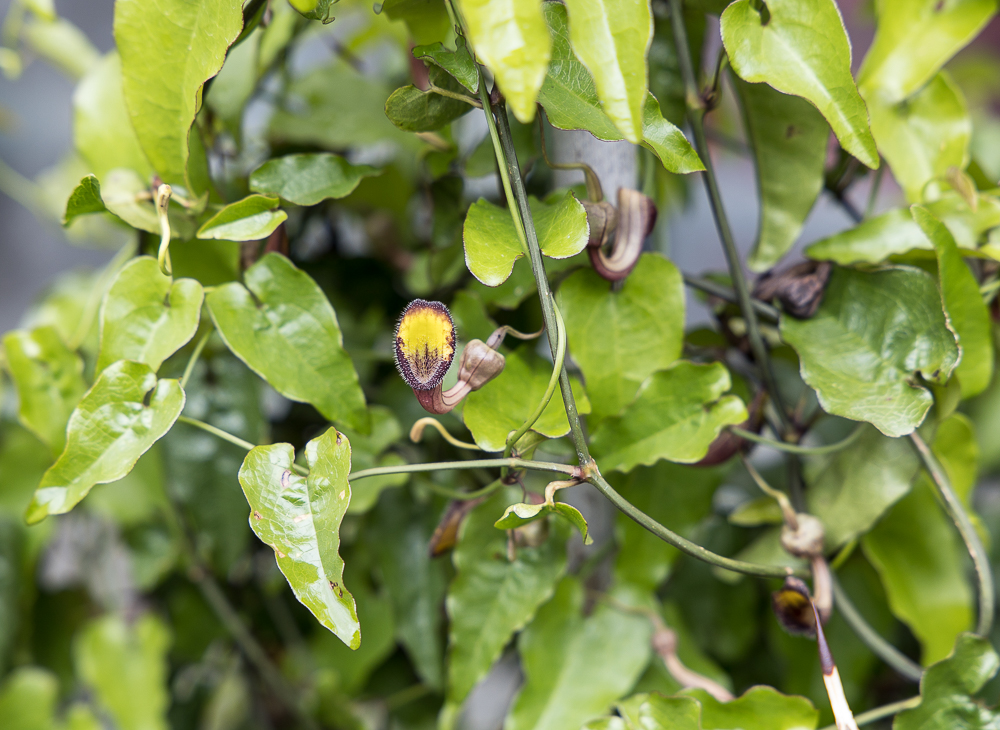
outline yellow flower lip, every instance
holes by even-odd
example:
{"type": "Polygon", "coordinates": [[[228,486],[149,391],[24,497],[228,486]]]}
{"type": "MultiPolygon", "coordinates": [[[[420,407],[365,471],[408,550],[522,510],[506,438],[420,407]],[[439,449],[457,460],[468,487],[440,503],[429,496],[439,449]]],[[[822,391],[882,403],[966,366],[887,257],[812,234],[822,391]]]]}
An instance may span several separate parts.
{"type": "Polygon", "coordinates": [[[413,390],[433,390],[440,385],[454,358],[456,341],[454,326],[449,310],[441,302],[416,299],[407,306],[400,318],[395,332],[395,363],[402,377],[413,390]]]}

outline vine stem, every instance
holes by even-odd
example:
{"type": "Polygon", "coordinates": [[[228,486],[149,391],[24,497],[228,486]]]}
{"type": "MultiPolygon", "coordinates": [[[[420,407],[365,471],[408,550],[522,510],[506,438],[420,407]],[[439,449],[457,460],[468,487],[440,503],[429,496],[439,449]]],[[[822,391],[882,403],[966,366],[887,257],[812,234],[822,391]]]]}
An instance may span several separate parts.
{"type": "Polygon", "coordinates": [[[836,452],[848,447],[856,441],[864,430],[864,424],[861,424],[845,438],[832,444],[814,447],[807,447],[766,438],[755,433],[735,426],[728,427],[729,431],[743,439],[788,453],[803,455],[822,455],[836,452]]]}
{"type": "Polygon", "coordinates": [[[210,326],[208,329],[197,342],[188,361],[180,381],[180,385],[182,389],[186,389],[188,383],[197,362],[213,331],[210,326]]]}
{"type": "Polygon", "coordinates": [[[724,208],[709,150],[704,127],[705,107],[699,96],[682,11],[682,0],[670,0],[672,26],[687,97],[687,117],[693,132],[696,150],[705,167],[703,178],[739,305],[747,326],[747,333],[751,349],[760,369],[764,384],[772,399],[784,432],[794,431],[792,424],[782,402],[770,361],[766,345],[761,335],[757,316],[732,232],[724,208]]]}
{"type": "MultiPolygon", "coordinates": [[[[894,715],[904,710],[916,707],[920,704],[922,698],[918,695],[904,700],[882,706],[854,716],[855,721],[859,726],[869,724],[881,719],[894,715]]],[[[838,730],[837,725],[830,725],[820,730],[838,730]]]]}
{"type": "Polygon", "coordinates": [[[513,457],[503,458],[425,463],[371,468],[354,472],[349,475],[349,481],[370,477],[390,474],[423,472],[445,470],[458,470],[480,468],[495,468],[502,467],[518,469],[526,469],[567,474],[574,477],[581,476],[582,468],[568,464],[528,460],[513,457]]]}
{"type": "Polygon", "coordinates": [[[915,430],[909,437],[925,468],[938,490],[946,510],[956,526],[971,557],[978,581],[979,614],[978,618],[977,633],[981,636],[989,636],[994,618],[994,587],[992,573],[987,553],[961,501],[955,493],[947,474],[929,446],[915,430]]]}
{"type": "MultiPolygon", "coordinates": [[[[699,290],[728,302],[738,305],[740,301],[731,289],[705,278],[684,274],[683,279],[686,285],[699,290]]],[[[751,304],[757,313],[775,322],[779,320],[780,312],[773,306],[757,299],[752,299],[751,304]]]]}

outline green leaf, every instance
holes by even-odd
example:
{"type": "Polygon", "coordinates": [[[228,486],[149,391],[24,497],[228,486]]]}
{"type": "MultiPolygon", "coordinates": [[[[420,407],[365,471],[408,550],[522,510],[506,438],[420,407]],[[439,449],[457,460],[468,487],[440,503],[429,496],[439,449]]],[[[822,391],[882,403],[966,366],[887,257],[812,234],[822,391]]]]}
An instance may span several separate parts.
{"type": "Polygon", "coordinates": [[[767,0],[766,9],[769,15],[765,20],[753,7],[750,0],[736,0],[721,15],[721,33],[733,70],[744,80],[753,83],[765,82],[780,92],[805,98],[819,110],[827,120],[844,149],[870,168],[878,168],[878,153],[869,128],[865,104],[857,90],[851,71],[851,47],[839,10],[833,0],[767,0]]]}
{"type": "Polygon", "coordinates": [[[105,212],[107,209],[101,196],[99,179],[93,175],[88,175],[82,179],[67,201],[62,223],[64,227],[68,227],[78,216],[96,213],[105,212]]]}
{"type": "Polygon", "coordinates": [[[584,545],[589,545],[593,543],[586,520],[580,512],[573,506],[563,502],[555,502],[551,504],[539,504],[519,503],[508,506],[504,513],[494,526],[502,530],[512,530],[522,527],[550,514],[558,515],[564,518],[580,532],[584,545]]]}
{"type": "MultiPolygon", "coordinates": [[[[388,447],[404,436],[399,422],[391,410],[383,406],[370,407],[371,429],[369,434],[363,434],[347,427],[342,431],[350,440],[352,452],[352,471],[358,471],[379,466],[400,465],[407,462],[396,453],[383,454],[388,447]]],[[[407,482],[410,475],[403,473],[398,473],[364,478],[352,484],[352,496],[348,514],[360,514],[368,511],[376,504],[382,491],[388,488],[401,486],[407,482]]]]}
{"type": "Polygon", "coordinates": [[[552,41],[542,13],[540,0],[458,0],[458,10],[464,21],[472,47],[478,59],[492,71],[516,118],[523,123],[533,121],[535,114],[535,105],[550,60],[552,41]]]}
{"type": "MultiPolygon", "coordinates": [[[[810,245],[804,253],[815,260],[829,260],[845,265],[855,263],[879,263],[894,255],[902,254],[914,250],[934,251],[934,246],[914,220],[910,208],[898,208],[864,221],[853,228],[810,245]]],[[[925,206],[929,212],[949,229],[961,249],[975,250],[978,238],[988,230],[1000,224],[1000,201],[985,195],[979,195],[977,210],[973,212],[966,201],[956,194],[947,194],[941,199],[925,206]]]]}
{"type": "Polygon", "coordinates": [[[196,234],[199,239],[216,239],[238,241],[250,241],[263,239],[270,235],[279,225],[287,219],[287,214],[281,210],[275,210],[281,201],[276,197],[255,194],[228,205],[203,224],[196,234]]]}
{"type": "Polygon", "coordinates": [[[379,173],[379,169],[366,165],[352,165],[341,156],[330,154],[297,154],[269,160],[251,174],[249,184],[254,192],[278,196],[296,205],[311,206],[329,198],[337,199],[345,197],[355,190],[362,179],[379,173]]]}
{"type": "Polygon", "coordinates": [[[989,312],[980,292],[978,283],[961,256],[954,238],[946,227],[923,207],[914,205],[912,212],[913,217],[924,233],[933,242],[937,255],[941,294],[949,320],[957,335],[962,356],[955,370],[964,399],[985,391],[992,378],[994,361],[992,330],[989,312]]]}
{"type": "Polygon", "coordinates": [[[353,365],[342,344],[342,337],[335,312],[323,292],[311,278],[280,254],[267,254],[245,272],[245,286],[235,282],[217,288],[206,296],[207,306],[217,329],[231,351],[282,394],[295,401],[310,403],[330,421],[340,419],[356,428],[365,428],[368,421],[364,398],[353,365]]]}
{"type": "Polygon", "coordinates": [[[141,256],[132,260],[121,269],[105,296],[100,315],[100,349],[96,369],[98,373],[113,362],[126,359],[147,364],[155,373],[165,359],[181,348],[193,337],[198,327],[203,297],[202,285],[191,279],[180,279],[176,281],[160,272],[156,259],[149,256],[141,256]]]}
{"type": "Polygon", "coordinates": [[[877,33],[858,73],[858,84],[867,100],[870,92],[877,91],[884,95],[888,103],[899,102],[924,86],[952,56],[974,38],[997,10],[996,0],[966,0],[950,3],[940,3],[935,0],[881,0],[875,8],[878,15],[877,33]]]}
{"type": "MultiPolygon", "coordinates": [[[[552,364],[528,353],[528,347],[506,354],[506,364],[502,373],[481,389],[470,393],[464,402],[463,419],[477,444],[485,451],[503,451],[509,433],[518,428],[541,400],[551,375],[552,364]]],[[[548,405],[531,429],[552,439],[566,435],[570,429],[566,417],[561,393],[557,387],[548,405]]],[[[578,380],[572,378],[572,384],[579,414],[590,413],[590,403],[578,380]]]]}
{"type": "Polygon", "coordinates": [[[192,125],[201,103],[202,85],[222,68],[227,49],[243,28],[242,3],[238,0],[223,0],[207,4],[193,4],[184,0],[164,0],[153,5],[141,0],[122,0],[115,4],[115,39],[121,58],[124,94],[133,128],[144,151],[155,169],[166,183],[182,185],[192,196],[201,194],[189,170],[189,159],[194,143],[189,141],[192,125]]]}
{"type": "MultiPolygon", "coordinates": [[[[508,209],[500,207],[481,198],[470,206],[463,229],[463,238],[468,268],[479,281],[488,286],[495,287],[503,283],[511,274],[515,261],[525,254],[520,245],[516,227],[508,209]]],[[[529,196],[529,204],[542,253],[552,258],[567,258],[581,252],[586,246],[590,231],[585,208],[569,191],[559,202],[549,205],[529,196]]]]}
{"type": "Polygon", "coordinates": [[[0,688],[0,726],[7,730],[55,730],[56,726],[54,715],[59,692],[58,679],[50,671],[34,667],[26,666],[16,669],[6,676],[3,684],[0,688]]]}
{"type": "MultiPolygon", "coordinates": [[[[431,90],[422,91],[411,84],[393,92],[385,103],[385,115],[395,126],[402,130],[412,132],[435,131],[470,112],[474,107],[465,101],[443,95],[431,90]]],[[[429,79],[435,86],[456,93],[466,93],[467,90],[447,73],[436,66],[428,68],[429,79]]]]}
{"type": "Polygon", "coordinates": [[[588,268],[574,273],[563,282],[558,293],[560,308],[564,317],[569,349],[585,375],[594,415],[591,426],[599,419],[617,414],[632,401],[642,382],[655,371],[667,368],[682,354],[685,298],[681,276],[674,264],[657,254],[648,253],[641,256],[635,268],[618,290],[588,268]]]}
{"type": "Polygon", "coordinates": [[[461,527],[459,539],[453,558],[457,574],[449,588],[446,606],[450,619],[448,665],[448,688],[446,705],[442,712],[445,719],[453,717],[472,688],[485,676],[513,635],[529,622],[538,608],[551,597],[566,567],[565,531],[557,529],[539,547],[518,546],[513,562],[507,558],[507,535],[493,528],[494,516],[520,494],[519,490],[501,490],[470,514],[461,527]]]}
{"type": "Polygon", "coordinates": [[[686,463],[697,462],[705,456],[711,443],[725,426],[742,423],[748,416],[744,403],[736,395],[724,395],[731,387],[730,375],[725,366],[718,362],[705,365],[679,361],[668,369],[656,372],[642,384],[635,399],[621,415],[604,420],[595,431],[591,440],[591,446],[603,469],[627,472],[640,464],[650,466],[662,459],[686,463]]]}
{"type": "MultiPolygon", "coordinates": [[[[149,183],[143,180],[138,173],[131,169],[117,168],[107,173],[103,180],[101,191],[101,196],[108,210],[134,228],[160,235],[161,229],[154,205],[149,196],[149,183]]],[[[195,229],[194,220],[186,213],[179,210],[172,204],[168,212],[172,239],[188,239],[194,236],[195,229]]]]}
{"type": "MultiPolygon", "coordinates": [[[[605,142],[625,139],[602,108],[593,78],[576,56],[571,45],[565,7],[561,3],[543,2],[543,10],[553,39],[552,60],[538,99],[545,109],[551,125],[561,129],[584,129],[605,142]]],[[[642,144],[656,154],[666,169],[677,174],[704,170],[703,164],[681,131],[663,117],[658,101],[651,95],[647,95],[642,108],[642,144]]]]}
{"type": "Polygon", "coordinates": [[[141,147],[126,106],[123,88],[121,59],[117,51],[112,51],[88,71],[73,94],[73,133],[76,149],[86,162],[94,175],[103,180],[109,171],[118,168],[131,169],[147,182],[152,178],[153,169],[141,147]]]}
{"type": "Polygon", "coordinates": [[[45,473],[28,508],[26,519],[32,525],[49,515],[67,513],[86,496],[94,485],[115,481],[127,475],[140,456],[168,431],[183,409],[185,397],[177,380],[157,379],[155,373],[145,364],[120,360],[103,371],[68,419],[66,447],[57,461],[45,473]]]}
{"type": "Polygon", "coordinates": [[[834,271],[818,313],[808,321],[782,316],[780,326],[782,336],[799,354],[801,374],[806,383],[816,390],[821,406],[829,413],[854,420],[870,422],[889,437],[908,435],[922,422],[933,401],[931,393],[915,379],[919,376],[932,383],[945,383],[958,361],[959,353],[953,332],[949,329],[934,280],[927,272],[911,267],[888,267],[868,273],[842,269],[834,271]]]}
{"type": "Polygon", "coordinates": [[[330,15],[332,4],[337,0],[289,0],[289,3],[302,15],[308,19],[319,20],[325,23],[332,22],[333,18],[330,15]]]}
{"type": "Polygon", "coordinates": [[[889,439],[868,426],[865,434],[848,447],[828,458],[817,461],[818,478],[809,478],[808,502],[809,512],[820,518],[824,524],[826,545],[831,550],[868,531],[888,508],[906,494],[919,468],[919,462],[910,444],[905,439],[889,439]]]}
{"type": "Polygon", "coordinates": [[[465,40],[462,36],[457,36],[455,40],[456,49],[452,51],[439,42],[414,47],[412,51],[414,58],[419,59],[437,66],[449,74],[472,94],[477,94],[479,90],[479,71],[476,63],[468,49],[465,40]]]}
{"type": "Polygon", "coordinates": [[[275,550],[278,565],[299,601],[309,609],[320,623],[353,649],[360,647],[361,635],[354,599],[343,585],[344,563],[339,554],[340,539],[339,529],[351,497],[348,475],[351,468],[351,451],[349,441],[332,428],[306,445],[305,456],[309,471],[308,477],[301,477],[292,470],[295,454],[290,443],[256,447],[248,454],[238,476],[250,507],[250,525],[260,540],[275,550]]]}
{"type": "Polygon", "coordinates": [[[866,98],[871,118],[871,128],[880,152],[891,167],[894,177],[903,189],[908,201],[916,203],[937,198],[940,194],[945,174],[952,168],[965,169],[969,160],[969,145],[972,132],[972,122],[962,93],[946,73],[940,72],[915,95],[899,102],[887,102],[880,92],[872,91],[866,98]]]}
{"type": "Polygon", "coordinates": [[[452,25],[447,9],[443,0],[385,0],[381,6],[381,11],[392,20],[403,20],[415,44],[428,44],[445,39],[452,25]]]}
{"type": "Polygon", "coordinates": [[[32,330],[17,330],[7,333],[3,339],[9,371],[18,391],[19,403],[19,420],[57,455],[61,452],[66,442],[66,427],[71,414],[87,388],[82,374],[83,363],[80,357],[66,345],[54,327],[46,325],[32,330]]]}
{"type": "Polygon", "coordinates": [[[569,31],[573,49],[594,80],[598,97],[605,112],[625,138],[636,145],[643,140],[643,107],[648,94],[646,58],[653,34],[652,8],[648,2],[630,2],[623,0],[567,0],[567,10],[571,20],[569,31]]]}
{"type": "Polygon", "coordinates": [[[167,654],[171,640],[168,627],[152,614],[145,614],[132,624],[119,615],[108,614],[86,625],[78,636],[74,650],[77,673],[94,691],[99,703],[121,730],[166,730],[169,726],[166,715],[170,700],[168,685],[169,670],[167,654]]]}
{"type": "Polygon", "coordinates": [[[812,730],[817,724],[820,714],[806,698],[782,694],[768,686],[756,686],[746,691],[741,697],[723,704],[702,689],[686,690],[683,696],[668,697],[652,694],[638,711],[642,730],[748,730],[812,730]]]}
{"type": "Polygon", "coordinates": [[[986,708],[973,697],[997,672],[1000,662],[1000,658],[987,639],[970,634],[962,634],[956,642],[953,652],[945,659],[928,668],[920,679],[921,703],[915,708],[906,710],[898,714],[893,724],[894,730],[952,730],[959,727],[971,730],[986,730],[997,726],[1000,716],[994,711],[986,708]]]}
{"type": "Polygon", "coordinates": [[[734,85],[739,95],[747,137],[753,151],[761,209],[757,240],[748,262],[752,271],[767,271],[785,255],[798,239],[806,219],[823,187],[824,173],[829,127],[816,108],[801,98],[776,91],[766,84],[750,84],[736,78],[734,85]]]}
{"type": "Polygon", "coordinates": [[[561,582],[553,598],[539,610],[538,615],[518,640],[525,682],[513,704],[504,725],[507,730],[574,730],[587,721],[607,712],[613,702],[631,689],[648,662],[652,627],[648,617],[621,610],[620,605],[649,609],[649,595],[632,589],[612,591],[612,597],[619,606],[601,600],[589,616],[583,618],[584,588],[579,579],[568,577],[561,582]]]}

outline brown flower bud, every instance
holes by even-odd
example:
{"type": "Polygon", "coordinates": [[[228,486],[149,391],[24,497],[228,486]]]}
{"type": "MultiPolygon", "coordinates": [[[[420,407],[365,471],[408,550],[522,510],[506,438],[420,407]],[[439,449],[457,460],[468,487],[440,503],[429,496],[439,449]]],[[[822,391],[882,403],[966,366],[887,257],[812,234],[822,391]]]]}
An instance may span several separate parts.
{"type": "Polygon", "coordinates": [[[768,302],[777,299],[787,313],[794,317],[803,319],[812,317],[819,307],[832,271],[832,265],[828,262],[806,261],[791,267],[782,273],[769,273],[760,278],[754,288],[753,297],[768,302]]]}
{"type": "Polygon", "coordinates": [[[786,522],[781,533],[781,543],[783,548],[793,556],[809,560],[823,555],[824,537],[824,529],[821,521],[814,516],[802,513],[797,513],[794,527],[786,522]]]}
{"type": "Polygon", "coordinates": [[[496,377],[502,372],[505,366],[505,360],[504,356],[480,340],[474,339],[467,343],[462,354],[458,379],[459,383],[466,383],[471,391],[477,390],[496,377]]]}
{"type": "MultiPolygon", "coordinates": [[[[616,281],[624,279],[636,265],[641,254],[643,243],[655,224],[657,216],[657,209],[652,199],[638,191],[621,187],[618,192],[617,229],[610,253],[606,255],[602,247],[603,240],[595,241],[593,227],[587,250],[594,268],[601,277],[609,281],[616,281]]],[[[600,225],[598,207],[591,205],[588,209],[588,219],[593,213],[594,221],[600,225]]],[[[606,239],[606,235],[602,235],[602,239],[606,239]]]]}

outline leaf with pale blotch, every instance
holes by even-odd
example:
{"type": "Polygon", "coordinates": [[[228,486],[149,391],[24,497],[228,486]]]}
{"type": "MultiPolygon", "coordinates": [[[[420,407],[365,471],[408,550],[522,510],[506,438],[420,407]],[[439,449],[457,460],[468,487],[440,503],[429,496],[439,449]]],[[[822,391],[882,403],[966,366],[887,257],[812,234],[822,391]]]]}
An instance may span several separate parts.
{"type": "Polygon", "coordinates": [[[44,326],[31,330],[13,330],[3,337],[9,371],[18,392],[20,421],[56,454],[61,453],[66,441],[66,427],[71,414],[87,388],[83,375],[83,363],[80,357],[67,346],[53,326],[44,326]]]}
{"type": "Polygon", "coordinates": [[[988,309],[982,298],[978,283],[960,253],[953,237],[946,227],[923,207],[913,206],[912,216],[924,233],[933,243],[937,256],[941,294],[949,320],[957,335],[962,356],[955,370],[964,399],[979,394],[987,388],[993,375],[994,351],[991,320],[988,309]]]}
{"type": "Polygon", "coordinates": [[[297,205],[310,206],[330,198],[337,199],[345,197],[355,190],[363,178],[378,174],[379,169],[366,165],[353,165],[340,156],[326,153],[312,154],[297,154],[269,160],[250,175],[249,186],[255,192],[279,197],[297,205]]]}
{"type": "Polygon", "coordinates": [[[910,202],[917,203],[938,198],[942,189],[947,189],[944,177],[951,167],[963,169],[968,163],[972,124],[964,98],[959,89],[945,72],[941,72],[916,94],[900,102],[890,102],[877,90],[867,93],[866,98],[871,118],[871,129],[879,149],[910,202]]]}
{"type": "MultiPolygon", "coordinates": [[[[894,255],[916,250],[934,251],[934,246],[914,220],[910,208],[898,208],[866,220],[853,228],[811,244],[805,251],[809,257],[818,260],[829,260],[844,265],[858,263],[879,263],[894,255]]],[[[976,249],[978,240],[986,231],[1000,224],[1000,201],[989,195],[979,194],[977,210],[973,211],[960,195],[948,192],[939,200],[925,206],[928,211],[948,228],[960,249],[970,252],[976,249]]]]}
{"type": "MultiPolygon", "coordinates": [[[[539,103],[543,106],[552,125],[561,129],[582,129],[605,141],[617,141],[625,138],[601,107],[594,80],[572,50],[565,6],[555,2],[543,2],[543,9],[553,40],[552,58],[544,84],[539,94],[539,103]]],[[[642,144],[655,153],[667,170],[678,174],[704,170],[702,162],[681,131],[674,125],[663,117],[658,101],[651,94],[646,96],[642,108],[642,144]]]]}
{"type": "Polygon", "coordinates": [[[618,413],[631,402],[643,381],[654,372],[671,366],[682,353],[685,307],[684,291],[681,276],[675,265],[658,254],[646,253],[618,290],[588,268],[574,273],[561,284],[558,296],[566,327],[569,349],[585,376],[594,416],[598,420],[618,413]]]}
{"type": "MultiPolygon", "coordinates": [[[[524,255],[510,211],[481,198],[469,208],[463,228],[463,238],[467,265],[471,273],[485,285],[495,287],[507,280],[517,259],[524,255]]],[[[586,247],[590,231],[585,208],[570,192],[558,202],[550,205],[531,197],[528,201],[542,254],[553,258],[567,258],[580,252],[586,247]]]]}
{"type": "Polygon", "coordinates": [[[888,103],[900,102],[923,87],[953,55],[973,39],[997,10],[996,0],[962,0],[945,4],[936,0],[882,0],[874,7],[879,17],[875,37],[858,73],[858,84],[866,98],[871,90],[883,93],[888,103]]]}
{"type": "Polygon", "coordinates": [[[636,145],[643,140],[643,108],[648,92],[646,57],[653,36],[653,14],[649,2],[630,0],[567,0],[566,5],[569,17],[569,29],[572,46],[577,56],[593,77],[603,110],[626,139],[636,145]]]}
{"type": "Polygon", "coordinates": [[[279,225],[287,219],[287,214],[281,210],[275,210],[280,203],[277,197],[255,194],[228,205],[203,224],[196,234],[199,239],[213,239],[237,241],[250,241],[263,239],[270,235],[279,225]]]}
{"type": "Polygon", "coordinates": [[[96,370],[100,372],[113,362],[125,359],[145,363],[156,372],[164,360],[186,344],[195,335],[200,318],[203,295],[202,285],[193,279],[174,279],[161,273],[155,257],[143,256],[132,260],[120,271],[106,294],[100,313],[100,347],[96,370]]]}
{"type": "Polygon", "coordinates": [[[765,18],[754,8],[750,0],[736,0],[721,15],[721,35],[733,69],[743,80],[753,83],[766,83],[781,92],[806,98],[824,115],[844,149],[870,168],[877,168],[880,160],[870,131],[866,107],[855,85],[851,70],[851,47],[839,10],[833,0],[767,0],[765,18]]]}
{"type": "Polygon", "coordinates": [[[98,178],[93,175],[88,175],[81,180],[68,199],[62,221],[63,227],[68,227],[78,216],[96,213],[105,212],[107,209],[101,196],[100,184],[98,178]]]}
{"type": "Polygon", "coordinates": [[[557,515],[565,519],[579,531],[585,545],[591,545],[593,541],[589,534],[588,524],[582,514],[573,506],[563,502],[555,502],[551,504],[539,504],[519,503],[508,506],[501,518],[497,520],[494,526],[499,529],[506,530],[517,529],[549,515],[557,515]]]}
{"type": "Polygon", "coordinates": [[[116,481],[129,473],[139,457],[169,430],[183,409],[185,396],[177,380],[158,379],[148,365],[129,361],[118,361],[104,370],[69,417],[66,446],[58,460],[46,471],[27,510],[26,520],[33,525],[49,515],[66,513],[82,500],[95,485],[116,481]]]}
{"type": "Polygon", "coordinates": [[[501,92],[505,96],[518,120],[526,124],[534,119],[536,99],[545,77],[550,57],[552,42],[541,9],[541,0],[457,0],[458,10],[465,23],[472,49],[480,61],[494,73],[501,92]]]}
{"type": "Polygon", "coordinates": [[[731,387],[730,375],[725,366],[718,362],[705,365],[679,361],[668,369],[656,372],[643,383],[634,400],[621,414],[603,421],[593,434],[591,447],[603,469],[627,472],[640,464],[650,466],[662,459],[685,463],[697,462],[705,456],[711,443],[725,426],[738,424],[748,419],[746,408],[738,396],[725,394],[731,387]]]}
{"type": "Polygon", "coordinates": [[[266,255],[244,273],[244,284],[233,282],[217,288],[207,295],[206,303],[217,329],[231,351],[280,393],[292,400],[310,403],[331,422],[340,419],[353,427],[366,430],[369,422],[364,398],[353,363],[343,347],[342,335],[335,312],[321,289],[309,275],[295,267],[287,258],[276,253],[266,255]]]}
{"type": "Polygon", "coordinates": [[[132,125],[144,152],[161,178],[169,184],[182,186],[193,195],[201,195],[208,176],[195,171],[205,167],[204,152],[199,141],[192,141],[192,125],[201,102],[202,85],[221,69],[229,46],[241,32],[243,25],[241,0],[218,0],[207,4],[176,0],[165,0],[152,4],[139,0],[121,0],[115,4],[115,39],[122,61],[123,90],[132,125]],[[200,153],[201,160],[195,160],[193,152],[200,153]]]}
{"type": "Polygon", "coordinates": [[[933,401],[932,393],[917,380],[918,376],[932,383],[946,383],[960,358],[955,336],[946,321],[936,283],[928,273],[912,267],[887,267],[870,272],[839,269],[834,272],[816,316],[805,321],[783,316],[780,323],[782,338],[798,352],[802,377],[816,391],[821,405],[830,414],[871,423],[888,436],[896,437],[910,434],[923,420],[933,401]]]}
{"type": "Polygon", "coordinates": [[[472,94],[477,94],[479,89],[479,69],[468,49],[465,40],[462,36],[457,36],[455,41],[456,49],[452,51],[439,42],[414,47],[412,53],[415,58],[434,64],[449,74],[472,94]]]}
{"type": "Polygon", "coordinates": [[[360,647],[361,635],[354,599],[343,584],[344,563],[339,554],[340,539],[339,530],[350,500],[351,490],[348,480],[351,464],[350,442],[333,427],[306,445],[305,456],[309,472],[308,478],[300,476],[292,470],[295,454],[290,443],[256,447],[248,454],[239,473],[239,480],[250,507],[250,525],[260,540],[274,549],[278,565],[298,600],[305,605],[322,624],[353,649],[360,647]]]}
{"type": "Polygon", "coordinates": [[[760,206],[760,218],[757,241],[748,261],[749,267],[755,271],[765,271],[776,265],[795,243],[823,186],[829,126],[816,108],[801,98],[776,91],[766,84],[750,84],[735,77],[734,84],[739,96],[747,137],[754,155],[760,206]]]}

